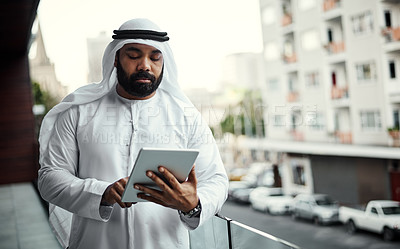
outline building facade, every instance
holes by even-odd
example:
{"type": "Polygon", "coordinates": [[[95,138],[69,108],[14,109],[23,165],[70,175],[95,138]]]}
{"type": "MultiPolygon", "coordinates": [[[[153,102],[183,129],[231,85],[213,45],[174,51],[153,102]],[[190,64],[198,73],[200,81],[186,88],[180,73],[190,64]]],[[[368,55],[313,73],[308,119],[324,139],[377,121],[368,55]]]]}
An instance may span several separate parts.
{"type": "Polygon", "coordinates": [[[329,194],[344,203],[362,203],[372,199],[393,199],[400,200],[400,180],[399,165],[400,153],[398,133],[400,102],[400,1],[358,0],[260,0],[260,11],[262,24],[264,51],[264,81],[261,87],[265,107],[264,118],[267,122],[265,130],[267,139],[259,143],[255,150],[260,149],[279,154],[273,157],[282,168],[286,190],[293,195],[302,192],[321,192],[329,194]]]}

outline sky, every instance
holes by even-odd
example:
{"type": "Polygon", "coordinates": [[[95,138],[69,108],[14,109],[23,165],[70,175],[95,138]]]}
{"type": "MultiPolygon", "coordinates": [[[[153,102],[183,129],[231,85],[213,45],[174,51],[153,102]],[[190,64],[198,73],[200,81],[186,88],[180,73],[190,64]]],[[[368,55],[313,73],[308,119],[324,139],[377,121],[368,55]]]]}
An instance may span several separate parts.
{"type": "Polygon", "coordinates": [[[216,88],[221,80],[221,74],[224,57],[230,54],[246,52],[262,52],[261,26],[258,0],[203,0],[199,1],[185,0],[114,0],[110,1],[102,0],[41,0],[38,10],[38,17],[48,56],[55,65],[57,77],[63,85],[68,85],[71,91],[78,87],[87,83],[87,38],[96,37],[100,32],[104,31],[111,37],[113,30],[118,29],[123,22],[135,18],[147,18],[151,20],[167,32],[170,38],[169,42],[174,54],[178,69],[178,80],[182,88],[186,89],[204,87],[210,90],[216,88]]]}

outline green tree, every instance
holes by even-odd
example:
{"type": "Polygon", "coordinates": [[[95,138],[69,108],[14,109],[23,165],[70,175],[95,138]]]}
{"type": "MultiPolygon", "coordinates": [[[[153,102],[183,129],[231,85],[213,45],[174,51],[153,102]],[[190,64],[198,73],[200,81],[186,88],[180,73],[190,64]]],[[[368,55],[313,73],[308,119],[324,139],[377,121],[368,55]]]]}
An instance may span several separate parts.
{"type": "Polygon", "coordinates": [[[45,113],[46,113],[53,107],[58,103],[58,101],[46,91],[42,90],[39,83],[37,82],[32,82],[32,87],[34,102],[35,105],[44,105],[45,107],[45,113]]]}

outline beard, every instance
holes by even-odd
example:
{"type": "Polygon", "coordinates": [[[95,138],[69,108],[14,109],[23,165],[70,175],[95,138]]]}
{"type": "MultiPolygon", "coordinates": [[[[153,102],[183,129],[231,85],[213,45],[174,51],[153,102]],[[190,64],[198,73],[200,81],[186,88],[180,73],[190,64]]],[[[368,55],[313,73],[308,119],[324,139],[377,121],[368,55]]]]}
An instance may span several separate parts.
{"type": "Polygon", "coordinates": [[[146,97],[150,95],[156,91],[160,84],[162,80],[164,67],[163,67],[159,77],[157,78],[153,75],[146,71],[140,71],[137,73],[133,73],[129,76],[126,72],[122,67],[118,59],[117,61],[117,76],[118,82],[125,91],[132,96],[141,98],[146,97]],[[150,80],[150,83],[140,83],[136,80],[144,80],[142,79],[150,80]]]}

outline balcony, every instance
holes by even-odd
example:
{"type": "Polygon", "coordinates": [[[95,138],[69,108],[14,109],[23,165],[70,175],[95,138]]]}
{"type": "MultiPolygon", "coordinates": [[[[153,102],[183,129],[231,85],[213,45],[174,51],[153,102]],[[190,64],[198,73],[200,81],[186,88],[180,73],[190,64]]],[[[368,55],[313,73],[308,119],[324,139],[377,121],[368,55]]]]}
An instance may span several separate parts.
{"type": "Polygon", "coordinates": [[[296,91],[292,91],[288,93],[287,98],[287,102],[291,103],[296,102],[298,102],[300,98],[299,97],[299,93],[296,91]]]}
{"type": "Polygon", "coordinates": [[[297,61],[297,55],[294,53],[290,55],[283,55],[283,60],[284,62],[289,64],[292,63],[296,63],[297,61]]]}
{"type": "Polygon", "coordinates": [[[338,0],[324,0],[323,5],[323,10],[326,12],[334,9],[339,7],[340,5],[340,1],[338,0]]]}
{"type": "Polygon", "coordinates": [[[324,46],[324,47],[330,55],[331,54],[336,54],[341,53],[345,51],[345,46],[344,42],[331,42],[325,45],[324,46]]]}
{"type": "Polygon", "coordinates": [[[348,86],[339,87],[337,86],[333,86],[331,89],[331,98],[332,100],[341,99],[347,99],[349,97],[348,90],[348,86]]]}
{"type": "Polygon", "coordinates": [[[400,41],[400,27],[384,27],[386,28],[382,28],[381,33],[387,43],[392,42],[400,41]]]}
{"type": "Polygon", "coordinates": [[[296,141],[304,141],[304,133],[296,130],[294,129],[290,131],[290,134],[293,140],[296,141]]]}
{"type": "Polygon", "coordinates": [[[288,13],[287,13],[283,15],[281,22],[283,27],[287,26],[291,24],[292,24],[292,14],[288,13]]]}
{"type": "Polygon", "coordinates": [[[337,142],[344,144],[352,144],[352,133],[350,132],[335,131],[335,136],[337,140],[337,142]]]}

